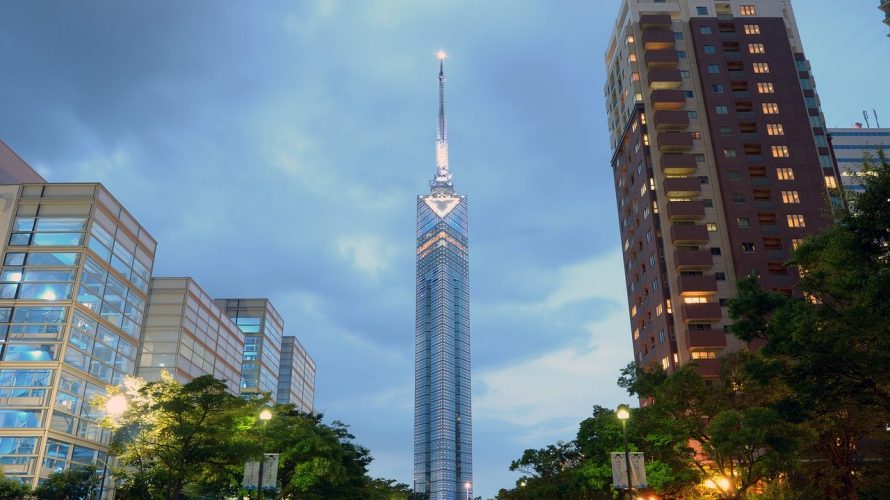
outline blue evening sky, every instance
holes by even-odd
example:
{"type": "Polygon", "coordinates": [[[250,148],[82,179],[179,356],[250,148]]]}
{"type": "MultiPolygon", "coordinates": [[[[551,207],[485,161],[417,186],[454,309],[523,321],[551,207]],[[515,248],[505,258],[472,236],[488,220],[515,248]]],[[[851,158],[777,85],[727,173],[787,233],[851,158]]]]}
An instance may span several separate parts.
{"type": "MultiPolygon", "coordinates": [[[[572,438],[594,403],[610,407],[630,399],[614,385],[620,368],[632,359],[604,110],[602,57],[618,6],[618,0],[452,0],[448,1],[346,0],[239,2],[34,1],[8,0],[0,6],[0,97],[0,138],[51,181],[102,181],[159,241],[156,276],[192,276],[213,296],[269,297],[286,320],[286,334],[297,335],[318,363],[317,410],[350,424],[359,442],[373,451],[372,474],[412,483],[415,195],[426,192],[434,170],[437,50],[448,50],[446,107],[449,121],[450,157],[457,190],[470,198],[475,473],[476,493],[489,497],[519,477],[506,467],[526,449],[572,438]]],[[[890,41],[875,0],[850,1],[798,0],[796,12],[829,125],[846,126],[861,118],[861,110],[876,108],[890,127],[888,96],[890,41]]]]}

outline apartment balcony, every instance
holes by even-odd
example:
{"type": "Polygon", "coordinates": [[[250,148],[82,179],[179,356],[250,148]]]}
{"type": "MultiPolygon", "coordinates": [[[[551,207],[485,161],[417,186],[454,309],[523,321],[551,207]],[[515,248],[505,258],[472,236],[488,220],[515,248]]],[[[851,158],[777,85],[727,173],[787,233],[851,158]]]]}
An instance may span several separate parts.
{"type": "Polygon", "coordinates": [[[679,290],[681,295],[691,297],[711,296],[717,293],[717,286],[716,279],[713,275],[689,276],[680,275],[678,280],[679,290]]]}
{"type": "Polygon", "coordinates": [[[700,359],[698,360],[693,360],[698,366],[698,373],[705,378],[715,378],[720,376],[720,359],[700,359]]]}
{"type": "Polygon", "coordinates": [[[676,250],[674,253],[674,260],[676,268],[680,271],[697,270],[703,270],[710,269],[713,264],[713,257],[709,250],[676,250]]]}
{"type": "Polygon", "coordinates": [[[678,69],[653,69],[648,72],[648,78],[649,86],[653,89],[678,89],[682,84],[682,78],[678,69]]]}
{"type": "Polygon", "coordinates": [[[719,303],[715,302],[706,303],[682,304],[682,312],[684,322],[698,321],[699,322],[719,322],[722,318],[722,311],[719,303]]]}
{"type": "Polygon", "coordinates": [[[890,0],[881,0],[879,7],[881,10],[889,14],[890,14],[890,0]]]}
{"type": "Polygon", "coordinates": [[[704,205],[702,201],[669,201],[667,204],[667,212],[668,218],[672,221],[694,221],[701,220],[705,214],[704,205]]]}
{"type": "Polygon", "coordinates": [[[672,243],[676,244],[695,245],[706,244],[709,240],[709,234],[705,225],[685,225],[673,224],[670,229],[671,239],[672,243]]]}
{"type": "Polygon", "coordinates": [[[691,150],[693,146],[693,141],[691,135],[687,132],[670,131],[666,132],[660,132],[657,137],[658,145],[661,152],[687,152],[691,150]]]}
{"type": "Polygon", "coordinates": [[[647,50],[658,50],[673,49],[675,44],[674,31],[667,29],[651,29],[643,32],[642,37],[643,46],[647,50]]]}
{"type": "Polygon", "coordinates": [[[686,100],[684,92],[680,90],[662,89],[660,90],[654,90],[651,95],[652,106],[656,111],[661,110],[681,110],[685,106],[686,100]]]}
{"type": "Polygon", "coordinates": [[[690,349],[723,349],[726,345],[726,333],[721,330],[689,330],[687,333],[687,347],[690,349]]]}
{"type": "Polygon", "coordinates": [[[653,120],[656,130],[660,131],[667,130],[686,130],[689,126],[689,119],[688,112],[680,110],[681,111],[667,110],[659,110],[654,113],[653,120]]]}
{"type": "Polygon", "coordinates": [[[693,155],[683,154],[666,153],[661,155],[661,159],[660,163],[662,171],[665,175],[688,175],[693,174],[697,167],[697,163],[693,155]]]}
{"type": "Polygon", "coordinates": [[[698,196],[701,192],[701,180],[697,177],[688,177],[684,178],[666,178],[663,184],[664,190],[668,198],[686,198],[698,196]]]}
{"type": "Polygon", "coordinates": [[[677,66],[679,61],[676,51],[672,50],[659,50],[655,51],[647,51],[644,56],[647,69],[660,68],[675,69],[677,66]]]}
{"type": "Polygon", "coordinates": [[[671,15],[667,14],[663,14],[659,15],[655,14],[640,15],[640,25],[643,30],[647,30],[657,28],[670,28],[672,23],[671,15]]]}

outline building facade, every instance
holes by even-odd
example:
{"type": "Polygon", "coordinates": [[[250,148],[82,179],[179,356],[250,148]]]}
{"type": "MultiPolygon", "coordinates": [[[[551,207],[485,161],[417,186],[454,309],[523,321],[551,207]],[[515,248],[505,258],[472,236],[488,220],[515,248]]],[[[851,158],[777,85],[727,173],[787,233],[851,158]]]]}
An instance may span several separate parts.
{"type": "Polygon", "coordinates": [[[865,154],[871,155],[875,160],[878,149],[883,149],[885,153],[890,154],[890,128],[857,128],[833,128],[828,130],[832,149],[840,172],[840,177],[845,190],[856,192],[860,192],[864,189],[859,179],[865,154]]]}
{"type": "Polygon", "coordinates": [[[0,231],[3,265],[0,275],[0,444],[0,463],[6,476],[33,485],[51,473],[76,465],[104,464],[111,432],[97,426],[103,412],[90,406],[90,398],[134,373],[156,244],[150,234],[99,184],[42,184],[0,185],[0,231]]]}
{"type": "Polygon", "coordinates": [[[141,341],[137,375],[149,381],[159,380],[162,371],[168,371],[178,382],[187,383],[201,375],[212,375],[216,378],[225,381],[230,391],[236,394],[240,393],[241,369],[244,344],[244,336],[238,328],[203,289],[192,278],[153,278],[151,282],[141,341]]]}
{"type": "MultiPolygon", "coordinates": [[[[879,7],[884,13],[884,23],[890,26],[890,0],[879,0],[879,7]]],[[[887,37],[890,37],[890,33],[888,33],[887,37]]]]}
{"type": "Polygon", "coordinates": [[[316,364],[296,337],[292,336],[282,336],[281,357],[278,380],[278,390],[276,396],[276,402],[280,404],[294,404],[297,409],[306,413],[312,413],[314,408],[314,399],[316,372],[316,364]]]}
{"type": "Polygon", "coordinates": [[[742,347],[738,340],[724,331],[728,323],[725,300],[735,295],[735,280],[757,272],[764,287],[790,294],[798,271],[785,265],[793,248],[807,235],[826,227],[824,200],[839,183],[813,79],[802,50],[790,0],[679,0],[664,2],[623,1],[605,58],[608,75],[605,91],[614,179],[624,261],[634,357],[642,365],[659,365],[669,371],[691,360],[697,361],[703,376],[717,376],[721,351],[742,347]]]}
{"type": "Polygon", "coordinates": [[[240,395],[265,393],[276,395],[278,390],[278,379],[281,356],[282,337],[284,326],[282,318],[268,299],[215,299],[216,304],[237,326],[243,334],[244,341],[240,374],[240,395]]]}
{"type": "Polygon", "coordinates": [[[430,185],[430,194],[417,197],[416,253],[415,409],[414,440],[414,487],[419,493],[428,494],[431,500],[458,500],[472,495],[472,444],[468,234],[468,212],[466,196],[455,193],[448,162],[447,128],[444,111],[444,54],[440,52],[439,95],[439,114],[436,144],[437,172],[430,185]]]}

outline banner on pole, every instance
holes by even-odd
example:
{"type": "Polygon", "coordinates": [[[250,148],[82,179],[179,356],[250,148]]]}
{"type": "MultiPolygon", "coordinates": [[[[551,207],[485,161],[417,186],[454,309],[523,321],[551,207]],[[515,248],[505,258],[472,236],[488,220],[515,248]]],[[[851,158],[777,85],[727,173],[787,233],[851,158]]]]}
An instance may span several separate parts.
{"type": "MultiPolygon", "coordinates": [[[[646,478],[644,454],[640,452],[630,452],[629,457],[631,472],[632,489],[644,489],[648,487],[646,478]]],[[[627,480],[627,471],[625,458],[625,454],[621,452],[612,452],[611,457],[613,484],[614,488],[618,490],[624,490],[628,489],[627,480]]]]}
{"type": "MultiPolygon", "coordinates": [[[[279,454],[268,453],[264,455],[265,459],[263,469],[263,479],[262,481],[263,489],[273,489],[277,487],[277,474],[279,454]]],[[[258,485],[259,473],[259,461],[253,461],[251,462],[246,462],[244,468],[244,474],[242,486],[247,489],[256,489],[258,485]]]]}

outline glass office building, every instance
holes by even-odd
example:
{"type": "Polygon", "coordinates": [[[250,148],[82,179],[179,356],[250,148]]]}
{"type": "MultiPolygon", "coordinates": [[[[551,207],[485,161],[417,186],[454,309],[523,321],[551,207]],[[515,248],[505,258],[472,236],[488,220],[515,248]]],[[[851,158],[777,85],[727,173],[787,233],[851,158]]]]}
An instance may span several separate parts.
{"type": "Polygon", "coordinates": [[[306,413],[313,413],[316,372],[316,364],[296,337],[292,336],[283,336],[281,347],[281,357],[278,380],[278,390],[276,396],[276,402],[280,404],[294,404],[297,409],[306,413]]]}
{"type": "Polygon", "coordinates": [[[284,327],[282,318],[267,299],[217,299],[215,302],[238,327],[244,335],[244,342],[241,365],[240,394],[245,395],[263,393],[277,394],[281,351],[282,337],[284,327]]]}
{"type": "Polygon", "coordinates": [[[470,346],[468,232],[467,197],[455,193],[448,164],[447,133],[444,112],[444,71],[440,62],[439,85],[439,120],[436,147],[437,170],[429,194],[417,198],[415,381],[414,488],[432,500],[454,500],[472,496],[471,371],[470,346]]]}
{"type": "Polygon", "coordinates": [[[104,415],[88,403],[94,394],[105,393],[105,386],[117,384],[134,372],[156,242],[100,184],[37,184],[0,185],[0,233],[3,265],[0,274],[0,464],[6,477],[34,485],[51,473],[71,466],[95,464],[101,469],[105,461],[110,434],[96,423],[104,415]]]}
{"type": "Polygon", "coordinates": [[[168,371],[178,382],[187,383],[200,376],[208,374],[226,382],[228,389],[237,395],[240,391],[240,378],[244,340],[243,334],[228,316],[192,278],[153,278],[151,282],[138,366],[137,375],[149,381],[159,380],[162,371],[168,371]]]}

